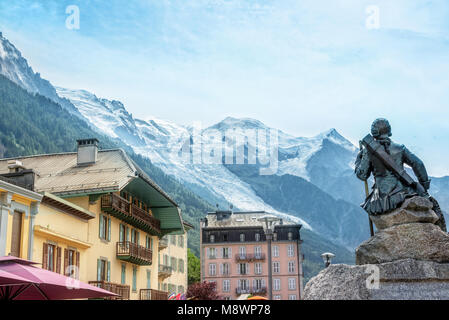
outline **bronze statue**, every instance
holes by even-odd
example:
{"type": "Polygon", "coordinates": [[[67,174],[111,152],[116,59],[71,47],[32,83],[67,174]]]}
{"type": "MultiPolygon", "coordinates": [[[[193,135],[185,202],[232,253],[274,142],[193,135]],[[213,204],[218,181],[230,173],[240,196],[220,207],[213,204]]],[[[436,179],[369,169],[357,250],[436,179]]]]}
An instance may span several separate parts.
{"type": "Polygon", "coordinates": [[[437,201],[427,193],[430,186],[430,180],[423,162],[403,145],[397,144],[391,141],[391,127],[389,123],[386,119],[376,119],[372,125],[371,130],[371,135],[367,135],[361,142],[361,150],[357,157],[355,165],[355,172],[358,178],[364,181],[368,180],[371,174],[373,174],[375,182],[371,192],[362,206],[370,215],[379,215],[387,213],[401,206],[405,199],[409,197],[418,196],[425,197],[432,201],[434,205],[433,209],[439,217],[437,224],[446,232],[446,227],[443,215],[437,201]],[[414,181],[404,169],[404,164],[410,165],[419,181],[414,181]]]}

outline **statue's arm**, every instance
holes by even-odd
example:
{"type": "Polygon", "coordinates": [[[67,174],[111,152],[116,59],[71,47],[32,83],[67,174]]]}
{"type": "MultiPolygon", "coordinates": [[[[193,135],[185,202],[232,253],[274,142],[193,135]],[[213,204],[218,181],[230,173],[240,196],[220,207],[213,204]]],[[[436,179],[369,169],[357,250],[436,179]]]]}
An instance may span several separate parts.
{"type": "Polygon", "coordinates": [[[368,180],[371,174],[372,170],[372,165],[369,158],[368,152],[366,148],[365,148],[361,151],[360,151],[357,157],[355,164],[355,173],[358,178],[363,181],[368,180]]]}
{"type": "Polygon", "coordinates": [[[404,163],[410,166],[413,170],[416,176],[423,187],[427,190],[430,188],[430,180],[428,176],[427,171],[424,164],[416,155],[411,152],[404,146],[403,147],[403,159],[404,163]]]}

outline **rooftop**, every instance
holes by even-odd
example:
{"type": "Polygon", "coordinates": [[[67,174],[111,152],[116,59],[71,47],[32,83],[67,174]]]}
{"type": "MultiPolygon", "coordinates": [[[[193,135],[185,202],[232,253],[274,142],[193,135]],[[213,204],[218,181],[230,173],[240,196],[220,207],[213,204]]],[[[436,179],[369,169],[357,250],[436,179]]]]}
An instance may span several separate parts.
{"type": "MultiPolygon", "coordinates": [[[[206,217],[207,219],[207,228],[225,228],[248,227],[263,227],[263,223],[257,219],[270,214],[264,211],[242,212],[222,211],[216,212],[208,212],[206,217]]],[[[277,226],[281,225],[286,226],[300,226],[293,222],[280,218],[282,222],[275,225],[277,226]]]]}

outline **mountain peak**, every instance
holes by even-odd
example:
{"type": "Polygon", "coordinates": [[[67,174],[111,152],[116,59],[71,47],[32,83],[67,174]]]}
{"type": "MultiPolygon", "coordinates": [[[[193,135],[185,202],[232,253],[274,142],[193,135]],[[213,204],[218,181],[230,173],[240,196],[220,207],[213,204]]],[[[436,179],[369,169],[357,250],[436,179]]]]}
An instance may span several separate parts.
{"type": "Polygon", "coordinates": [[[210,129],[224,130],[233,128],[246,129],[252,129],[259,128],[263,129],[267,128],[261,121],[251,118],[237,118],[228,116],[224,119],[216,124],[210,127],[210,129]]]}

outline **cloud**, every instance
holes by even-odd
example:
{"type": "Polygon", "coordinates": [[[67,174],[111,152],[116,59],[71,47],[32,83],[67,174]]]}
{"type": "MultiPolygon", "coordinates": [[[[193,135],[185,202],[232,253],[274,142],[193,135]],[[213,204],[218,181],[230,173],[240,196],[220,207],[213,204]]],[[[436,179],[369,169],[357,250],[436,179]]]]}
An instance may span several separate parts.
{"type": "Polygon", "coordinates": [[[38,1],[17,1],[0,4],[0,26],[8,38],[19,47],[35,69],[58,86],[86,89],[104,97],[121,100],[136,117],[144,118],[149,115],[186,124],[199,120],[209,125],[227,116],[253,117],[291,134],[311,136],[334,126],[355,143],[367,132],[372,121],[380,115],[391,119],[395,136],[399,141],[412,147],[431,166],[433,174],[448,174],[445,160],[449,155],[447,140],[449,131],[446,121],[449,115],[448,94],[449,6],[448,1],[384,0],[285,1],[191,0],[139,1],[121,1],[54,1],[33,7],[38,1]],[[65,6],[69,4],[79,4],[81,14],[81,28],[78,32],[64,29],[65,6]],[[366,29],[367,9],[370,4],[379,7],[380,30],[366,29]]]}

